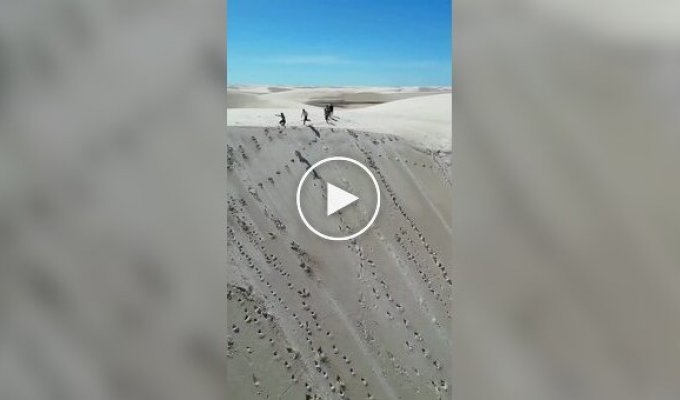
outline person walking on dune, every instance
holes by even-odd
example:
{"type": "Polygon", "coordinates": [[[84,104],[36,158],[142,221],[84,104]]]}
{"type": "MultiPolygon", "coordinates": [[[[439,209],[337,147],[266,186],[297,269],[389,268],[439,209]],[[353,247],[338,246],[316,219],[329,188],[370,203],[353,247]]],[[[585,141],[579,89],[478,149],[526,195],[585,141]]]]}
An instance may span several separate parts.
{"type": "Polygon", "coordinates": [[[324,116],[325,120],[328,124],[329,121],[330,115],[330,107],[331,106],[327,105],[325,106],[324,107],[324,116]]]}
{"type": "Polygon", "coordinates": [[[311,121],[308,117],[308,113],[303,107],[302,111],[302,115],[301,116],[303,125],[306,125],[306,122],[311,122],[311,121]]]}
{"type": "Polygon", "coordinates": [[[279,113],[281,114],[275,114],[275,115],[280,117],[280,120],[279,125],[284,128],[286,127],[286,120],[285,116],[283,112],[279,113]]]}

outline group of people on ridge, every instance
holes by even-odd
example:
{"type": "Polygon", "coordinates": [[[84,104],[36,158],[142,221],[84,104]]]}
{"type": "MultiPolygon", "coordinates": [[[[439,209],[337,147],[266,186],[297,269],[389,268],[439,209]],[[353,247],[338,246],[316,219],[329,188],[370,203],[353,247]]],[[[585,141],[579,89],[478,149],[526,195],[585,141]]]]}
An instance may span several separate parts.
{"type": "MultiPolygon", "coordinates": [[[[335,107],[331,104],[324,106],[324,117],[327,123],[329,123],[329,121],[333,116],[334,108],[335,107]]],[[[302,122],[305,127],[307,122],[311,122],[311,119],[309,119],[309,113],[303,107],[301,117],[302,122]]],[[[274,114],[280,118],[279,125],[285,129],[286,123],[286,119],[285,115],[282,111],[280,114],[274,114]]]]}

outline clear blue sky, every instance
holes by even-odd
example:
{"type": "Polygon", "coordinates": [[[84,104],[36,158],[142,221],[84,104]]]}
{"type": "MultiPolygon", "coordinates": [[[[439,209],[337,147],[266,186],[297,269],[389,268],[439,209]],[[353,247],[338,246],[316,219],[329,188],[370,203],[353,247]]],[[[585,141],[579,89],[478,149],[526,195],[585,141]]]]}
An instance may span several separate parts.
{"type": "Polygon", "coordinates": [[[451,0],[227,0],[227,70],[228,84],[312,85],[325,86],[451,86],[452,36],[451,0]]]}

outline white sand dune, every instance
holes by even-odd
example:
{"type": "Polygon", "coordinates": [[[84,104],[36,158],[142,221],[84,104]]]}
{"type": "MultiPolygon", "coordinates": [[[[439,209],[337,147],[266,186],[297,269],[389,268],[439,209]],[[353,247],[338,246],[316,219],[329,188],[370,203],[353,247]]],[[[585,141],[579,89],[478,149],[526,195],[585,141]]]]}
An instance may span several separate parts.
{"type": "Polygon", "coordinates": [[[228,92],[227,99],[227,108],[271,108],[278,107],[293,108],[298,107],[298,103],[284,99],[270,98],[253,93],[236,91],[238,92],[228,92]]]}
{"type": "MultiPolygon", "coordinates": [[[[451,94],[437,88],[297,88],[273,94],[268,88],[230,88],[227,114],[228,132],[228,276],[228,384],[236,398],[247,400],[259,398],[305,399],[305,393],[314,395],[313,399],[441,399],[450,397],[451,308],[452,272],[450,263],[451,163],[447,150],[451,150],[451,94]],[[378,180],[384,198],[376,225],[356,240],[346,243],[327,242],[311,234],[297,216],[294,191],[298,181],[310,163],[338,154],[356,159],[372,170],[378,180]],[[335,108],[335,118],[327,123],[317,102],[348,106],[335,108]],[[312,121],[310,126],[302,126],[301,109],[306,108],[312,121]],[[287,128],[279,128],[277,113],[287,115],[287,128]]],[[[323,206],[322,186],[313,183],[311,192],[304,192],[303,203],[323,206]]],[[[356,181],[348,172],[321,178],[356,181]]],[[[339,224],[350,226],[352,215],[342,215],[339,224]]]]}
{"type": "Polygon", "coordinates": [[[362,87],[360,88],[323,88],[301,89],[291,90],[284,92],[269,94],[263,97],[269,100],[281,100],[294,101],[303,104],[321,106],[325,104],[332,103],[337,106],[343,106],[352,107],[374,105],[419,96],[442,93],[447,89],[450,93],[450,89],[418,88],[380,88],[362,87]]]}
{"type": "Polygon", "coordinates": [[[385,115],[400,115],[406,118],[428,119],[434,121],[451,122],[451,94],[436,94],[423,97],[411,98],[365,108],[364,112],[369,113],[385,115]]]}
{"type": "MultiPolygon", "coordinates": [[[[257,95],[228,90],[228,95],[232,100],[228,100],[227,121],[228,126],[244,126],[273,127],[278,124],[277,114],[282,112],[287,116],[287,126],[301,126],[301,109],[305,108],[310,114],[311,124],[318,128],[327,126],[398,135],[406,139],[416,146],[434,150],[450,151],[452,146],[452,95],[443,91],[451,89],[441,89],[405,88],[392,89],[380,88],[346,88],[338,89],[318,88],[316,89],[293,89],[281,93],[257,95]],[[329,123],[324,120],[322,107],[304,104],[299,101],[313,102],[319,99],[332,97],[335,105],[340,98],[350,104],[350,108],[336,107],[335,119],[329,123]],[[365,107],[355,108],[351,104],[361,104],[365,107]],[[368,103],[381,103],[376,105],[364,106],[368,103]]],[[[325,101],[320,104],[330,103],[332,101],[325,101]]]]}
{"type": "Polygon", "coordinates": [[[294,87],[286,86],[278,86],[256,85],[230,85],[228,95],[231,93],[241,93],[260,94],[264,94],[275,93],[290,90],[294,87]]]}
{"type": "MultiPolygon", "coordinates": [[[[306,392],[315,396],[311,399],[339,400],[343,399],[430,400],[451,398],[451,319],[452,269],[450,262],[451,173],[448,155],[419,150],[397,136],[338,129],[293,126],[286,129],[259,127],[230,127],[228,137],[228,282],[227,313],[228,317],[227,384],[233,397],[244,400],[263,399],[305,399],[306,392]],[[310,164],[333,154],[343,154],[365,164],[376,176],[384,196],[378,218],[371,229],[351,242],[329,242],[315,236],[300,222],[295,205],[295,187],[310,164]]],[[[314,182],[301,202],[321,208],[324,200],[323,185],[314,182]]],[[[321,179],[354,181],[351,171],[322,171],[321,179]]],[[[351,224],[351,213],[340,215],[340,225],[351,224]]]]}
{"type": "Polygon", "coordinates": [[[351,110],[346,112],[347,126],[360,126],[367,130],[373,132],[392,133],[400,136],[420,147],[450,151],[452,144],[452,94],[438,94],[395,101],[358,110],[351,110]]]}

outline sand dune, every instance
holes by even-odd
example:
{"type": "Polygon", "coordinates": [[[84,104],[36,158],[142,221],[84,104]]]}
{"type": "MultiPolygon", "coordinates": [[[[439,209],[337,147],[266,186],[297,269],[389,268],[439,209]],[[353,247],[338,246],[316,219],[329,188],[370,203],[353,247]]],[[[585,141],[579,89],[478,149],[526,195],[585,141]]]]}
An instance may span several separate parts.
{"type": "MultiPolygon", "coordinates": [[[[313,399],[398,399],[426,400],[450,398],[451,306],[452,274],[450,256],[451,175],[448,155],[419,150],[397,136],[361,132],[349,129],[298,127],[284,129],[260,127],[230,127],[228,137],[228,282],[228,385],[234,398],[245,400],[262,398],[305,399],[305,393],[314,394],[313,399]],[[358,239],[347,242],[329,242],[312,235],[297,217],[294,189],[308,164],[335,154],[347,155],[367,165],[379,180],[384,199],[376,225],[358,239]]],[[[310,193],[302,202],[321,202],[322,185],[318,184],[319,191],[310,193]]]]}
{"type": "Polygon", "coordinates": [[[227,113],[227,124],[231,126],[266,126],[273,127],[278,124],[278,118],[274,115],[283,112],[287,117],[288,126],[302,126],[300,115],[302,108],[308,109],[314,127],[329,127],[354,129],[372,132],[398,135],[419,147],[434,150],[450,151],[452,142],[451,93],[441,93],[442,89],[435,94],[421,91],[417,88],[390,89],[390,93],[385,89],[367,88],[343,89],[341,94],[340,89],[293,89],[281,93],[261,95],[246,94],[238,92],[227,94],[234,99],[230,104],[239,104],[239,106],[229,106],[227,113]],[[308,101],[313,98],[321,99],[312,94],[317,93],[321,96],[332,96],[358,102],[371,99],[382,104],[374,105],[348,109],[336,107],[335,119],[328,123],[324,120],[322,107],[305,105],[297,101],[302,100],[308,101]],[[391,97],[406,96],[400,100],[386,100],[391,97]]]}
{"type": "MultiPolygon", "coordinates": [[[[258,93],[230,90],[232,99],[227,111],[228,133],[229,282],[228,293],[228,384],[235,397],[246,400],[260,398],[310,399],[442,399],[450,397],[451,307],[452,273],[450,264],[451,210],[451,94],[435,88],[298,88],[276,93],[256,87],[258,93]],[[377,223],[360,238],[345,243],[329,242],[312,235],[297,217],[294,189],[310,164],[332,155],[345,155],[366,164],[379,179],[383,200],[377,223]],[[334,119],[326,123],[321,106],[333,102],[337,106],[334,119]],[[311,126],[303,126],[299,116],[303,107],[310,112],[311,126]],[[287,114],[287,128],[277,127],[279,112],[287,114]]],[[[314,184],[301,202],[323,202],[322,184],[314,184]]],[[[350,216],[341,216],[341,224],[348,224],[350,216]]],[[[353,181],[346,173],[336,179],[353,181]]]]}
{"type": "Polygon", "coordinates": [[[423,97],[411,98],[392,102],[366,108],[363,112],[385,115],[389,115],[402,116],[403,118],[420,119],[430,119],[434,121],[442,121],[451,122],[451,94],[437,94],[423,97]]]}
{"type": "Polygon", "coordinates": [[[283,100],[294,101],[302,104],[320,106],[331,103],[339,107],[360,107],[384,103],[414,97],[442,93],[443,89],[413,88],[327,88],[299,89],[262,96],[269,100],[283,100]]]}
{"type": "Polygon", "coordinates": [[[256,85],[230,85],[228,95],[234,93],[240,93],[263,94],[276,93],[293,89],[293,87],[285,86],[278,86],[256,85]]]}
{"type": "Polygon", "coordinates": [[[227,99],[227,108],[272,108],[277,107],[292,108],[296,108],[300,105],[293,101],[280,98],[271,98],[254,93],[244,92],[233,92],[235,93],[228,92],[227,99]]]}
{"type": "Polygon", "coordinates": [[[346,125],[360,127],[371,132],[390,132],[398,135],[421,147],[450,151],[452,140],[452,94],[438,94],[395,101],[358,110],[351,110],[340,115],[348,120],[346,125]]]}

